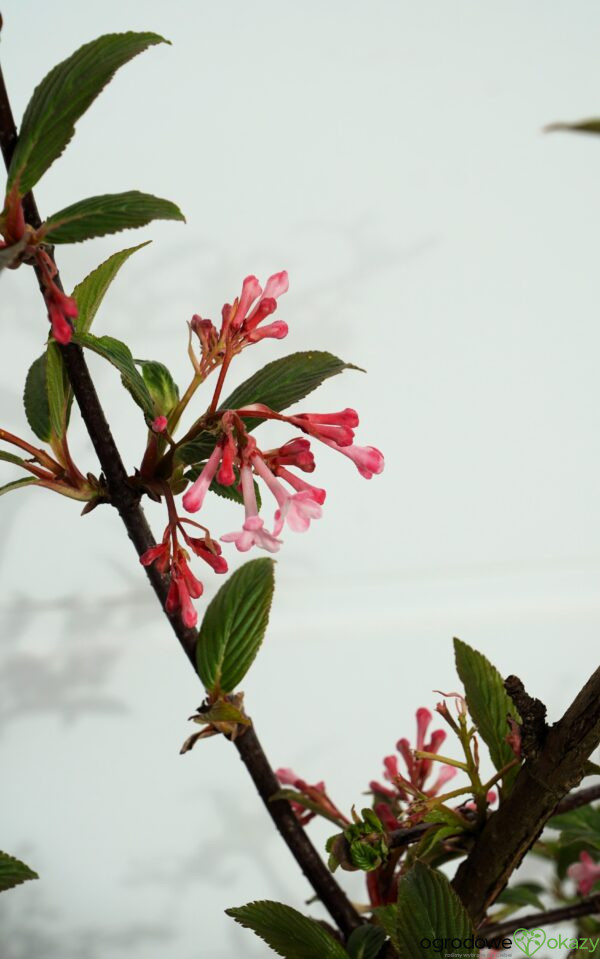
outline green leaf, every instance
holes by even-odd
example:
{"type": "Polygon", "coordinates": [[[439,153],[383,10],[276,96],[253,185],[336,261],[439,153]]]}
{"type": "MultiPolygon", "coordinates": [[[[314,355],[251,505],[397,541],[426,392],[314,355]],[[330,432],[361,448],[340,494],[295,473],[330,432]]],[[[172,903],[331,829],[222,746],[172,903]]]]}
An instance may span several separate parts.
{"type": "MultiPolygon", "coordinates": [[[[276,412],[280,412],[307,396],[327,379],[348,369],[361,369],[356,366],[346,363],[328,352],[310,351],[292,354],[268,364],[239,386],[220,406],[221,410],[242,408],[254,403],[265,404],[276,412]]],[[[177,453],[177,460],[187,464],[196,463],[210,455],[215,442],[210,435],[201,434],[198,438],[181,446],[177,453]]],[[[265,420],[252,418],[246,420],[248,430],[255,430],[265,420]]]]}
{"type": "Polygon", "coordinates": [[[0,496],[19,488],[38,483],[38,480],[32,476],[31,477],[27,477],[10,482],[0,487],[0,496]]]}
{"type": "Polygon", "coordinates": [[[365,925],[354,930],[348,939],[347,944],[347,949],[350,959],[376,959],[385,941],[386,937],[385,933],[382,929],[375,926],[365,925]]]}
{"type": "Polygon", "coordinates": [[[559,131],[572,132],[576,132],[600,135],[600,118],[590,118],[572,123],[558,122],[550,124],[545,127],[545,132],[555,132],[559,131]]]}
{"type": "Polygon", "coordinates": [[[421,939],[461,939],[461,955],[471,955],[475,958],[479,952],[465,944],[476,935],[468,914],[452,888],[449,881],[442,873],[432,869],[417,861],[412,869],[400,880],[398,892],[397,936],[400,959],[414,959],[422,954],[421,939]]]}
{"type": "Polygon", "coordinates": [[[233,918],[242,926],[253,930],[272,950],[285,959],[348,959],[348,954],[341,944],[330,935],[318,922],[303,915],[292,907],[272,901],[264,900],[250,903],[244,906],[225,910],[227,915],[233,918]]]}
{"type": "Polygon", "coordinates": [[[100,195],[82,200],[52,215],[44,225],[44,240],[50,244],[74,243],[128,229],[141,227],[156,219],[165,219],[185,221],[185,217],[174,203],[139,191],[129,191],[124,193],[100,195]]]}
{"type": "MultiPolygon", "coordinates": [[[[516,758],[506,739],[510,731],[507,721],[508,713],[518,722],[520,718],[512,700],[506,692],[500,673],[483,655],[459,639],[454,639],[455,660],[458,673],[464,687],[469,711],[482,738],[488,746],[494,767],[499,770],[516,758]]],[[[503,782],[510,788],[518,772],[517,765],[505,775],[503,782]]]]}
{"type": "Polygon", "coordinates": [[[250,667],[262,642],[268,621],[274,586],[274,565],[272,559],[262,558],[246,563],[236,571],[220,589],[209,605],[201,625],[196,650],[196,661],[199,675],[208,692],[231,692],[241,681],[250,667]]]}
{"type": "Polygon", "coordinates": [[[21,861],[1,851],[0,852],[0,891],[5,891],[29,880],[35,879],[39,878],[38,874],[21,861]]]}
{"type": "Polygon", "coordinates": [[[128,390],[137,404],[144,412],[148,419],[154,419],[154,410],[152,398],[142,377],[136,367],[130,350],[123,342],[115,338],[108,336],[97,337],[89,333],[78,333],[72,338],[78,344],[92,350],[107,360],[120,371],[123,384],[128,390]]]}
{"type": "Polygon", "coordinates": [[[544,887],[538,883],[530,882],[522,882],[504,889],[497,898],[495,902],[513,905],[516,907],[533,906],[543,911],[545,908],[544,904],[539,897],[539,893],[544,891],[544,887]]]}
{"type": "Polygon", "coordinates": [[[374,908],[373,913],[375,920],[382,928],[391,941],[394,948],[398,951],[399,945],[397,936],[398,912],[396,904],[387,904],[387,905],[374,908]]]}
{"type": "Polygon", "coordinates": [[[120,67],[151,45],[168,42],[155,33],[128,33],[104,35],[81,47],[65,60],[55,66],[36,88],[27,107],[20,127],[19,136],[9,169],[8,188],[18,181],[19,193],[23,195],[33,188],[40,178],[63,151],[73,136],[75,123],[84,113],[120,67]]]}
{"type": "Polygon", "coordinates": [[[9,462],[16,465],[22,466],[25,462],[23,458],[12,453],[0,450],[0,460],[3,461],[9,462]]]}
{"type": "Polygon", "coordinates": [[[554,816],[548,820],[547,825],[550,829],[560,830],[560,846],[568,845],[578,842],[583,842],[596,849],[600,849],[600,806],[586,805],[572,811],[554,816]]]}
{"type": "Polygon", "coordinates": [[[78,308],[78,317],[74,320],[75,332],[80,333],[88,333],[93,321],[107,291],[123,264],[132,254],[148,245],[152,241],[147,241],[136,246],[122,250],[112,255],[81,281],[74,289],[72,295],[76,301],[78,308]]]}
{"type": "Polygon", "coordinates": [[[154,410],[157,415],[168,416],[177,404],[179,400],[179,390],[168,368],[160,362],[136,360],[136,364],[140,367],[145,384],[154,402],[154,410]]]}
{"type": "Polygon", "coordinates": [[[47,348],[46,357],[46,383],[51,431],[60,439],[66,430],[68,413],[68,396],[70,392],[70,386],[60,349],[56,342],[50,341],[47,348]]]}
{"type": "Polygon", "coordinates": [[[251,725],[251,720],[233,704],[222,700],[218,700],[208,708],[191,717],[193,722],[203,725],[207,724],[231,722],[239,723],[243,725],[251,725]]]}
{"type": "Polygon", "coordinates": [[[50,412],[47,391],[47,361],[46,352],[34,361],[29,370],[26,378],[24,394],[24,404],[26,416],[30,426],[38,438],[44,441],[49,441],[51,433],[50,412]]]}

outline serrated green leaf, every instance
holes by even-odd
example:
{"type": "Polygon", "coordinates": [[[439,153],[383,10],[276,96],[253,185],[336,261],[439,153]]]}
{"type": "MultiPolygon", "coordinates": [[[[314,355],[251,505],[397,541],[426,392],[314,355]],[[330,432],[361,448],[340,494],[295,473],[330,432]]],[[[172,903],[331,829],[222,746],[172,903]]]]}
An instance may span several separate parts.
{"type": "Polygon", "coordinates": [[[73,338],[74,342],[95,352],[107,360],[120,371],[123,384],[130,393],[136,403],[144,412],[148,419],[154,419],[154,409],[152,399],[143,378],[136,368],[131,351],[123,342],[115,338],[108,336],[97,337],[89,333],[77,333],[73,338]]]}
{"type": "Polygon", "coordinates": [[[569,845],[578,842],[583,842],[596,849],[600,849],[600,806],[586,805],[572,811],[551,817],[546,824],[549,828],[560,831],[559,841],[561,846],[569,845]]]}
{"type": "MultiPolygon", "coordinates": [[[[292,354],[268,364],[239,386],[220,406],[221,410],[242,408],[254,403],[265,404],[275,411],[280,412],[304,398],[329,378],[348,369],[360,369],[326,352],[310,351],[292,354]]],[[[195,464],[210,455],[214,444],[214,438],[205,434],[181,446],[177,452],[177,459],[184,464],[195,464]]],[[[265,420],[252,418],[245,421],[249,431],[256,429],[265,420]]]]}
{"type": "Polygon", "coordinates": [[[438,847],[447,839],[458,834],[459,830],[456,824],[455,826],[439,824],[438,826],[432,825],[432,828],[425,833],[419,841],[416,847],[415,855],[424,861],[431,861],[434,857],[432,854],[438,853],[438,847]]]}
{"type": "Polygon", "coordinates": [[[50,244],[74,243],[128,229],[141,227],[156,219],[179,220],[185,222],[185,218],[177,206],[170,201],[137,191],[130,191],[117,194],[109,194],[92,197],[80,201],[50,216],[44,225],[44,240],[50,244]]]}
{"type": "Polygon", "coordinates": [[[208,692],[231,692],[241,681],[250,667],[262,642],[268,621],[274,586],[274,565],[272,559],[262,558],[248,562],[234,572],[209,604],[200,628],[196,651],[197,671],[208,692]]]}
{"type": "Polygon", "coordinates": [[[0,487],[0,496],[1,496],[14,490],[23,487],[38,483],[38,480],[32,476],[31,477],[27,477],[10,482],[0,487]]]}
{"type": "Polygon", "coordinates": [[[104,35],[84,45],[52,69],[36,88],[27,107],[20,127],[19,136],[9,169],[8,188],[18,181],[21,196],[30,191],[50,166],[62,153],[74,134],[74,126],[115,73],[117,69],[150,46],[168,41],[154,33],[129,33],[104,35]]]}
{"type": "Polygon", "coordinates": [[[4,852],[0,851],[0,891],[5,891],[25,882],[25,881],[39,878],[38,874],[32,870],[24,863],[16,858],[11,856],[4,852]]]}
{"type": "MultiPolygon", "coordinates": [[[[464,943],[475,935],[469,916],[447,879],[442,873],[432,869],[417,861],[411,870],[400,880],[398,892],[397,931],[398,950],[400,959],[414,959],[422,954],[421,939],[459,939],[464,943]]],[[[461,945],[462,955],[477,957],[478,950],[461,945]]]]}
{"type": "MultiPolygon", "coordinates": [[[[498,771],[516,758],[506,739],[510,731],[507,721],[508,714],[519,722],[519,716],[515,706],[505,689],[501,675],[485,656],[459,639],[454,639],[454,646],[457,671],[464,687],[469,711],[482,738],[489,748],[491,759],[498,771]]],[[[510,788],[518,772],[517,765],[503,777],[504,784],[510,788]]]]}
{"type": "Polygon", "coordinates": [[[154,402],[154,410],[157,415],[168,416],[177,404],[179,400],[179,389],[167,367],[162,363],[155,361],[136,360],[135,363],[140,367],[145,384],[154,402]]]}
{"type": "Polygon", "coordinates": [[[250,903],[244,906],[225,910],[226,914],[233,918],[241,925],[254,931],[272,950],[285,959],[348,959],[348,954],[341,944],[330,935],[318,922],[303,915],[292,907],[272,901],[264,900],[250,903]]]}
{"type": "Polygon", "coordinates": [[[385,941],[386,937],[385,933],[382,929],[375,926],[365,925],[354,930],[348,939],[347,944],[347,949],[350,959],[376,959],[385,941]]]}
{"type": "Polygon", "coordinates": [[[384,906],[373,908],[373,915],[375,920],[382,928],[391,941],[394,948],[398,950],[399,946],[397,936],[397,904],[388,904],[384,906]]]}
{"type": "Polygon", "coordinates": [[[384,861],[377,848],[366,842],[360,840],[356,840],[350,843],[350,857],[353,864],[357,869],[367,872],[372,871],[380,866],[384,861]]]}
{"type": "Polygon", "coordinates": [[[46,357],[46,383],[51,431],[60,439],[63,435],[66,429],[68,414],[68,395],[70,391],[69,383],[60,349],[56,342],[50,341],[47,348],[46,357]]]}
{"type": "Polygon", "coordinates": [[[39,439],[47,442],[50,438],[51,433],[50,414],[47,392],[47,363],[46,352],[33,362],[27,374],[23,399],[27,419],[33,431],[39,439]]]}
{"type": "Polygon", "coordinates": [[[78,305],[78,315],[74,322],[75,332],[80,333],[88,333],[92,323],[107,291],[115,278],[121,267],[132,254],[148,245],[152,241],[147,241],[138,245],[120,251],[112,255],[89,274],[74,288],[72,295],[78,305]]]}
{"type": "Polygon", "coordinates": [[[545,908],[544,904],[539,897],[539,893],[544,891],[544,887],[537,883],[525,882],[513,885],[504,889],[497,898],[496,902],[515,906],[516,907],[533,906],[543,911],[545,908]]]}

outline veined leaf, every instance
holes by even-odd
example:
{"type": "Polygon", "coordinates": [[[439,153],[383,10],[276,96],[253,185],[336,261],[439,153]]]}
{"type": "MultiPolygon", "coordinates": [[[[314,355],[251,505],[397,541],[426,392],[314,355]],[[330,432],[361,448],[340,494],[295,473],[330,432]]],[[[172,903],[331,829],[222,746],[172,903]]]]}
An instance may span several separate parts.
{"type": "Polygon", "coordinates": [[[157,415],[168,416],[177,404],[179,400],[179,390],[168,368],[162,363],[154,361],[135,360],[136,364],[140,367],[145,384],[154,402],[154,410],[157,415]]]}
{"type": "MultiPolygon", "coordinates": [[[[254,403],[262,403],[279,413],[307,396],[327,379],[348,369],[361,369],[351,364],[346,363],[328,352],[310,351],[292,354],[268,364],[239,386],[220,406],[221,410],[242,408],[254,403]]],[[[209,435],[201,435],[194,440],[181,446],[177,453],[177,459],[186,464],[196,463],[210,455],[214,444],[209,435]]],[[[255,429],[265,420],[252,418],[246,420],[248,431],[255,429]]]]}
{"type": "Polygon", "coordinates": [[[381,928],[370,925],[365,925],[354,930],[349,937],[347,944],[347,948],[350,959],[376,959],[385,941],[386,937],[385,932],[381,928]]]}
{"type": "Polygon", "coordinates": [[[185,221],[185,217],[174,203],[139,191],[129,191],[124,193],[100,195],[82,200],[52,215],[45,223],[45,241],[52,244],[80,242],[92,238],[128,229],[141,227],[156,219],[167,219],[185,221]]]}
{"type": "Polygon", "coordinates": [[[128,390],[136,403],[144,412],[147,418],[154,419],[154,412],[152,399],[143,378],[137,370],[130,350],[123,342],[115,338],[108,336],[97,337],[89,333],[78,333],[73,337],[74,341],[87,348],[92,350],[107,360],[120,371],[123,384],[128,390]]]}
{"type": "Polygon", "coordinates": [[[0,851],[0,891],[5,891],[18,885],[26,881],[39,878],[38,874],[33,871],[24,863],[16,858],[11,856],[4,852],[0,851]]]}
{"type": "Polygon", "coordinates": [[[548,820],[547,825],[550,829],[560,830],[560,845],[564,846],[579,842],[582,842],[600,851],[600,806],[586,805],[574,810],[554,816],[548,820]]]}
{"type": "Polygon", "coordinates": [[[50,414],[47,391],[47,361],[46,352],[34,361],[29,370],[26,378],[24,394],[24,406],[27,419],[33,431],[39,439],[46,441],[50,440],[51,431],[50,414]]]}
{"type": "Polygon", "coordinates": [[[9,169],[7,189],[17,182],[21,196],[30,191],[50,166],[62,153],[74,134],[74,125],[114,75],[117,69],[150,46],[168,41],[154,33],[139,33],[130,32],[104,35],[84,45],[52,69],[36,88],[27,107],[20,127],[19,136],[9,169]]]}
{"type": "Polygon", "coordinates": [[[545,909],[544,902],[539,898],[539,894],[544,891],[544,887],[538,883],[528,882],[514,884],[505,888],[496,899],[496,902],[513,906],[517,909],[526,906],[533,906],[542,911],[545,909]]]}
{"type": "MultiPolygon", "coordinates": [[[[454,639],[454,646],[457,671],[464,687],[469,711],[482,738],[488,746],[492,761],[498,771],[515,759],[515,754],[506,740],[510,730],[506,719],[509,714],[518,722],[520,717],[512,700],[506,692],[501,675],[485,656],[459,639],[454,639]]],[[[504,776],[503,781],[510,788],[518,772],[519,767],[515,766],[504,776]]]]}
{"type": "Polygon", "coordinates": [[[89,274],[74,288],[72,295],[78,305],[78,316],[74,321],[75,331],[80,334],[89,332],[94,319],[106,293],[123,264],[132,254],[148,245],[152,241],[147,241],[138,245],[120,251],[112,255],[89,274]]]}
{"type": "Polygon", "coordinates": [[[399,947],[397,936],[397,916],[398,912],[397,905],[395,903],[373,908],[373,914],[375,920],[382,928],[390,939],[394,948],[398,951],[399,947]]]}
{"type": "Polygon", "coordinates": [[[251,929],[279,955],[285,959],[348,959],[348,954],[341,944],[336,940],[316,921],[304,916],[292,907],[272,901],[256,901],[241,907],[226,909],[226,913],[244,927],[251,929]]]}
{"type": "Polygon", "coordinates": [[[268,621],[274,586],[273,560],[262,558],[248,562],[234,572],[209,604],[200,628],[196,651],[197,671],[208,692],[231,692],[241,681],[250,667],[262,642],[268,621]]]}
{"type": "Polygon", "coordinates": [[[61,439],[66,429],[68,414],[68,408],[67,398],[70,391],[70,387],[59,346],[55,341],[49,341],[46,356],[46,384],[51,432],[61,439]]]}
{"type": "MultiPolygon", "coordinates": [[[[447,879],[442,873],[432,869],[417,861],[411,870],[400,880],[398,892],[397,935],[400,959],[414,959],[422,954],[421,941],[426,938],[432,941],[436,939],[459,939],[463,942],[473,938],[475,934],[470,918],[447,879]]],[[[477,957],[479,950],[462,946],[462,955],[477,957]]]]}

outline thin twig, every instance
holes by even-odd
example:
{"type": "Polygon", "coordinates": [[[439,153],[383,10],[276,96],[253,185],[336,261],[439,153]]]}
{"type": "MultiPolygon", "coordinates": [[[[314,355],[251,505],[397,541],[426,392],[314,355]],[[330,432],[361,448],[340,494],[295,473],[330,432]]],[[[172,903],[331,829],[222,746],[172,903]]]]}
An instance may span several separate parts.
{"type": "Polygon", "coordinates": [[[569,905],[550,910],[534,913],[518,918],[499,923],[481,926],[478,931],[489,940],[502,938],[510,935],[517,929],[530,929],[566,921],[597,913],[600,913],[600,895],[596,895],[569,905]]]}
{"type": "MultiPolygon", "coordinates": [[[[256,736],[254,729],[250,728],[235,740],[236,747],[280,833],[317,895],[345,936],[362,923],[360,917],[320,857],[286,800],[269,803],[269,798],[280,787],[256,736]]],[[[72,343],[61,348],[70,383],[105,476],[111,503],[118,511],[139,557],[156,542],[140,505],[140,493],[131,486],[120,454],[113,438],[80,347],[72,343]]],[[[186,655],[195,669],[195,648],[198,634],[196,630],[185,627],[179,615],[168,615],[165,609],[168,583],[151,564],[146,570],[149,580],[186,655]]],[[[0,145],[7,170],[17,142],[17,133],[2,73],[0,68],[0,145]]],[[[22,199],[26,222],[37,229],[41,222],[33,194],[29,194],[22,199]]],[[[58,273],[54,281],[60,285],[58,273]]]]}

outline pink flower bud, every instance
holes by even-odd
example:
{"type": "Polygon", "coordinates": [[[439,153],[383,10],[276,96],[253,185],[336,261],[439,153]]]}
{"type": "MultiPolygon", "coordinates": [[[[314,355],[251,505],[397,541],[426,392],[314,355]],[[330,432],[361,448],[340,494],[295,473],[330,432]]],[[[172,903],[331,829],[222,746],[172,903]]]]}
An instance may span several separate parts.
{"type": "Polygon", "coordinates": [[[161,415],[156,417],[153,421],[151,425],[152,430],[157,433],[161,433],[165,431],[168,421],[166,416],[161,415]]]}

